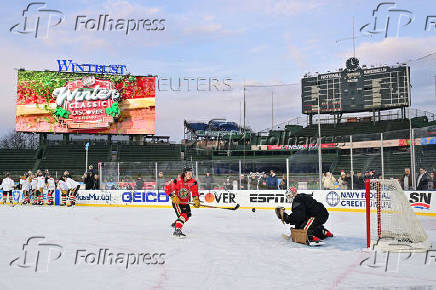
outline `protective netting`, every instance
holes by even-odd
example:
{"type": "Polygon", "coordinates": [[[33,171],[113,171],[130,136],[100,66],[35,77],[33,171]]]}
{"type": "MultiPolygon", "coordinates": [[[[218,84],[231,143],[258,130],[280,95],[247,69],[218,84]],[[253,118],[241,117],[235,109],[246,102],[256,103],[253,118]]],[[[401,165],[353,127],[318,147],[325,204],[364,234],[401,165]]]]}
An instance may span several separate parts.
{"type": "Polygon", "coordinates": [[[400,249],[405,250],[424,249],[429,248],[427,239],[427,235],[412,209],[409,202],[398,181],[394,179],[372,179],[370,182],[370,238],[372,245],[379,245],[384,244],[384,248],[400,249]]]}

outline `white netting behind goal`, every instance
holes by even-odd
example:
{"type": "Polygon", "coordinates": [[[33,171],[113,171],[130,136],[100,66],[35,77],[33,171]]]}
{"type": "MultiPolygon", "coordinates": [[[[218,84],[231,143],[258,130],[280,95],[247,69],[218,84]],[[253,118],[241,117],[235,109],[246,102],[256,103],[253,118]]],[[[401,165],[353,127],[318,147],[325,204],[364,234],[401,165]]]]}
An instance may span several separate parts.
{"type": "Polygon", "coordinates": [[[376,245],[387,250],[425,250],[430,247],[427,239],[427,235],[409,203],[406,196],[397,180],[391,179],[374,179],[370,181],[370,240],[372,245],[376,245]]]}

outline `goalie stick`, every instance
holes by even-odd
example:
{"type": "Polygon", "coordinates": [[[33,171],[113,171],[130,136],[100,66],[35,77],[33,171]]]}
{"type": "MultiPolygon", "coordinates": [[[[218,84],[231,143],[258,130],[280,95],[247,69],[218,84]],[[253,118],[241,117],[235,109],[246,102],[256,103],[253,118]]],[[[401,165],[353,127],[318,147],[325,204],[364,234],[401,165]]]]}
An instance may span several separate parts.
{"type": "MultiPolygon", "coordinates": [[[[212,208],[221,209],[232,210],[236,210],[241,206],[238,204],[237,203],[235,207],[223,207],[213,206],[202,204],[200,202],[200,207],[212,208]]],[[[193,205],[195,204],[191,202],[188,204],[193,205]]]]}

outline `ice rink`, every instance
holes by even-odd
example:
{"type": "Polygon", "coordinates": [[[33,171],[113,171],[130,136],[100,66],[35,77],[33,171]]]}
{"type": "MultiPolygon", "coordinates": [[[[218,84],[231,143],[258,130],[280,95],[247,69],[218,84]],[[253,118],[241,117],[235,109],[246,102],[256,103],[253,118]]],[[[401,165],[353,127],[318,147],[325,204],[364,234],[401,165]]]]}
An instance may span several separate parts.
{"type": "MultiPolygon", "coordinates": [[[[170,225],[175,216],[173,209],[143,208],[40,207],[0,206],[0,227],[0,289],[62,289],[241,289],[431,289],[436,288],[436,251],[427,254],[399,255],[390,255],[387,269],[385,255],[378,255],[376,262],[362,261],[375,254],[365,250],[365,222],[363,213],[331,213],[326,226],[336,235],[325,246],[312,248],[287,242],[281,237],[281,233],[288,233],[288,227],[282,225],[272,210],[257,210],[254,214],[251,210],[241,209],[233,212],[219,209],[193,209],[193,215],[184,228],[187,239],[177,239],[173,237],[170,225]],[[30,237],[45,237],[32,239],[23,247],[30,237]]],[[[432,242],[436,246],[436,218],[419,216],[421,221],[432,242]]]]}

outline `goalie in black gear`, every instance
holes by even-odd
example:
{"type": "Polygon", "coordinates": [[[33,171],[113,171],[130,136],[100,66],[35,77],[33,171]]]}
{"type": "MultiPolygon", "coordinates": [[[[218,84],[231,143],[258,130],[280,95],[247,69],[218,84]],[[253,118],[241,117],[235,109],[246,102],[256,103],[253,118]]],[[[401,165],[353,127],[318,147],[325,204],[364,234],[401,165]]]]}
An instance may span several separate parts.
{"type": "Polygon", "coordinates": [[[288,202],[292,203],[292,212],[288,215],[283,207],[279,207],[275,209],[277,217],[284,223],[294,225],[296,229],[303,229],[307,231],[307,235],[310,242],[318,242],[323,239],[334,236],[331,232],[324,228],[324,225],[330,215],[323,204],[317,201],[310,195],[300,193],[298,195],[296,188],[291,188],[287,195],[288,202]]]}

